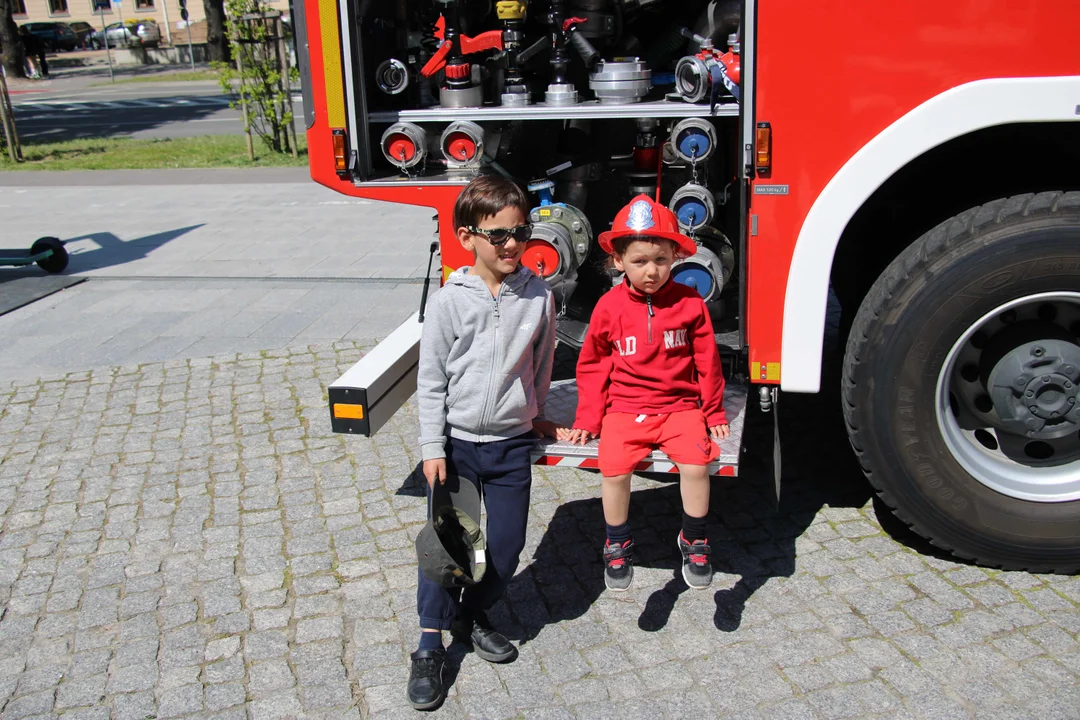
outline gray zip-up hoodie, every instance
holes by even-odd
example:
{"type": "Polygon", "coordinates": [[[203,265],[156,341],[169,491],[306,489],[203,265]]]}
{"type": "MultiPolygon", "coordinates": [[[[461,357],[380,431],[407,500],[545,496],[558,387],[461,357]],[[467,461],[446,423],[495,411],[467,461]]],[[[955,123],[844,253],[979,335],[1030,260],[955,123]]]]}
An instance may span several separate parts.
{"type": "Polygon", "coordinates": [[[493,297],[483,279],[463,268],[451,274],[442,289],[429,300],[423,325],[417,383],[422,459],[427,460],[445,457],[446,435],[479,443],[511,438],[529,431],[535,418],[543,418],[552,370],[555,341],[555,304],[549,285],[521,265],[501,285],[497,297],[493,297]]]}

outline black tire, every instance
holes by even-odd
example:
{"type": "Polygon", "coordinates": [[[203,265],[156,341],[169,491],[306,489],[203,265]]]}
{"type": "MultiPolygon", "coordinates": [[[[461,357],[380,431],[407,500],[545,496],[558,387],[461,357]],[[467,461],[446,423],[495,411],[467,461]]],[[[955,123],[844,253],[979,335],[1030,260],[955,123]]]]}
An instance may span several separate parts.
{"type": "Polygon", "coordinates": [[[1080,499],[1057,502],[1026,501],[997,492],[968,473],[952,454],[937,421],[937,380],[951,347],[981,318],[1013,300],[1047,292],[1080,292],[1080,192],[1049,192],[997,200],[951,218],[919,238],[886,268],[860,306],[848,339],[843,372],[843,408],[851,443],[867,476],[882,501],[905,523],[932,543],[958,557],[1005,569],[1073,573],[1080,570],[1080,499]]]}
{"type": "Polygon", "coordinates": [[[53,255],[37,262],[39,267],[49,273],[60,273],[68,267],[69,256],[62,242],[57,237],[43,237],[34,242],[30,250],[31,256],[47,250],[53,250],[53,255]]]}

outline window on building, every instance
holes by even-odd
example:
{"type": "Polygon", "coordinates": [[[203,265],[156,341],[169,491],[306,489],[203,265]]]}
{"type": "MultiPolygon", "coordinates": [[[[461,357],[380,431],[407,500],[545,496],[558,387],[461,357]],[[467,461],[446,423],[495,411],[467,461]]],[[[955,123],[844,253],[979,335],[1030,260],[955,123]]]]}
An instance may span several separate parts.
{"type": "Polygon", "coordinates": [[[14,0],[12,7],[12,12],[13,16],[27,15],[27,13],[24,0],[14,0]]]}
{"type": "Polygon", "coordinates": [[[111,0],[90,0],[91,9],[93,13],[98,14],[102,12],[102,8],[107,13],[112,12],[112,4],[111,0]]]}
{"type": "Polygon", "coordinates": [[[48,0],[49,9],[50,15],[58,15],[62,14],[64,15],[69,14],[69,12],[67,0],[48,0]]]}
{"type": "Polygon", "coordinates": [[[136,10],[150,10],[154,9],[155,5],[155,0],[135,0],[135,6],[136,10]]]}

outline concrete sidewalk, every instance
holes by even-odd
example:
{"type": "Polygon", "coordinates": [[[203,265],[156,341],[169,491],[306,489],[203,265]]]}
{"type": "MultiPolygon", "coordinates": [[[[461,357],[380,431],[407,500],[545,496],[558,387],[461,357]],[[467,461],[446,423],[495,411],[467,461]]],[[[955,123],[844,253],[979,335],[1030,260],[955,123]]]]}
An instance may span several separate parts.
{"type": "MultiPolygon", "coordinates": [[[[0,334],[10,340],[0,345],[0,379],[26,378],[78,369],[281,348],[296,343],[369,340],[385,336],[418,307],[432,224],[431,210],[346,198],[306,180],[306,169],[260,171],[140,171],[108,173],[39,173],[30,178],[42,184],[4,185],[32,174],[0,178],[0,211],[5,219],[4,246],[27,247],[39,236],[54,235],[65,241],[72,258],[67,272],[91,280],[0,318],[0,334]]],[[[41,271],[0,268],[0,281],[41,271]]]]}
{"type": "Polygon", "coordinates": [[[253,168],[249,169],[221,168],[200,169],[196,168],[163,170],[98,170],[76,171],[18,171],[0,172],[0,187],[23,188],[38,188],[83,187],[110,188],[130,186],[149,186],[235,184],[259,185],[285,183],[300,185],[312,184],[309,168],[253,168]]]}

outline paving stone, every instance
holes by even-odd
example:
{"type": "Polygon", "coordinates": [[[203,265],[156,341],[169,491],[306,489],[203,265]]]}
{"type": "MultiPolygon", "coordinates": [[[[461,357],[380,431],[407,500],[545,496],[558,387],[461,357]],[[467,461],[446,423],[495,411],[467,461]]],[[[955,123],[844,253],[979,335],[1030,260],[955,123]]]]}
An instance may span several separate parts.
{"type": "Polygon", "coordinates": [[[291,688],[295,685],[295,679],[287,663],[283,660],[273,660],[256,664],[248,667],[248,689],[256,695],[264,695],[276,690],[291,688]]]}
{"type": "Polygon", "coordinates": [[[203,708],[203,689],[197,685],[190,685],[166,691],[160,694],[158,702],[158,717],[162,718],[182,716],[200,712],[203,708]]]}
{"type": "Polygon", "coordinates": [[[107,689],[110,694],[128,693],[154,689],[158,678],[158,673],[155,665],[140,665],[116,669],[110,673],[107,689]]]}
{"type": "Polygon", "coordinates": [[[81,679],[62,682],[57,689],[55,705],[57,709],[97,705],[105,695],[106,676],[102,674],[88,677],[81,679]]]}
{"type": "Polygon", "coordinates": [[[948,719],[957,718],[967,718],[968,714],[961,702],[939,691],[932,691],[905,699],[905,705],[919,717],[948,719]]]}
{"type": "Polygon", "coordinates": [[[144,720],[157,715],[157,707],[154,695],[151,691],[126,695],[118,695],[113,698],[116,720],[144,720]]]}
{"type": "Polygon", "coordinates": [[[245,669],[243,661],[240,657],[236,656],[213,663],[207,664],[203,672],[204,682],[211,684],[243,680],[245,673],[245,669]]]}
{"type": "Polygon", "coordinates": [[[304,713],[299,700],[294,693],[289,692],[258,698],[249,704],[249,715],[252,720],[274,720],[299,717],[304,713]]]}
{"type": "MultiPolygon", "coordinates": [[[[58,379],[29,391],[15,405],[0,382],[0,573],[0,694],[9,698],[3,717],[61,714],[69,716],[244,718],[414,717],[403,698],[409,655],[416,641],[415,564],[410,548],[426,512],[405,479],[417,464],[415,400],[373,439],[333,436],[325,422],[324,388],[372,342],[296,348],[172,364],[152,363],[58,379]]],[[[603,530],[596,473],[548,467],[535,472],[526,550],[505,602],[492,609],[491,619],[521,645],[515,663],[490,666],[458,644],[449,647],[456,679],[439,717],[671,717],[795,718],[1072,717],[1080,703],[1080,584],[1074,578],[998,572],[921,554],[880,531],[872,507],[824,504],[823,478],[808,468],[799,474],[779,511],[766,508],[752,483],[715,484],[718,556],[726,562],[711,593],[660,591],[674,576],[668,534],[679,524],[677,485],[636,477],[632,508],[643,556],[636,588],[623,596],[602,592],[596,547],[603,530]]],[[[158,281],[145,291],[148,303],[168,285],[158,281]]],[[[248,304],[274,299],[261,285],[248,304]]],[[[250,291],[223,284],[217,297],[250,291]]],[[[17,314],[0,317],[0,332],[17,314]]],[[[337,306],[328,294],[318,308],[337,306]]]]}
{"type": "Polygon", "coordinates": [[[15,720],[32,716],[44,715],[51,712],[54,706],[55,690],[50,690],[24,695],[11,700],[3,708],[4,717],[15,720]]]}
{"type": "Polygon", "coordinates": [[[325,617],[299,621],[296,626],[295,643],[305,643],[334,638],[340,638],[344,634],[340,617],[325,617]]]}

